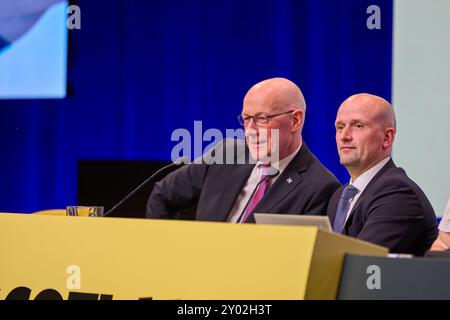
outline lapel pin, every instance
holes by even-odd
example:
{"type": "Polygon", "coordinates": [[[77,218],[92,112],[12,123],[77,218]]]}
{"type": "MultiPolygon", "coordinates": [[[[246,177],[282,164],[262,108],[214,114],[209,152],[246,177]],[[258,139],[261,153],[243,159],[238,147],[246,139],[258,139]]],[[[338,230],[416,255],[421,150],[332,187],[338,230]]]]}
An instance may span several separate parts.
{"type": "Polygon", "coordinates": [[[290,184],[294,181],[290,178],[289,178],[286,180],[288,184],[290,184]]]}

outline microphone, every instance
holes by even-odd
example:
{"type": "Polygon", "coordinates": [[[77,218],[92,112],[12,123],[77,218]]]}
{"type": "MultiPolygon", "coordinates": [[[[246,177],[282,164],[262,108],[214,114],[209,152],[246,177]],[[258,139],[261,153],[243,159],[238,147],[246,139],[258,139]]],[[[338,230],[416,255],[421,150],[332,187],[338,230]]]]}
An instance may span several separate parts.
{"type": "Polygon", "coordinates": [[[262,179],[258,182],[251,195],[245,206],[240,215],[237,221],[238,223],[242,223],[242,220],[244,215],[251,200],[262,182],[267,180],[268,179],[272,179],[280,174],[280,171],[274,168],[269,169],[272,170],[274,170],[274,172],[268,175],[263,179],[262,179]]]}
{"type": "Polygon", "coordinates": [[[155,181],[154,180],[155,178],[162,173],[174,168],[175,167],[180,167],[184,165],[189,163],[189,161],[187,157],[182,157],[177,159],[172,163],[168,165],[161,168],[153,174],[130,193],[124,198],[116,204],[116,205],[103,215],[105,217],[109,215],[129,199],[135,194],[148,184],[155,181]]]}

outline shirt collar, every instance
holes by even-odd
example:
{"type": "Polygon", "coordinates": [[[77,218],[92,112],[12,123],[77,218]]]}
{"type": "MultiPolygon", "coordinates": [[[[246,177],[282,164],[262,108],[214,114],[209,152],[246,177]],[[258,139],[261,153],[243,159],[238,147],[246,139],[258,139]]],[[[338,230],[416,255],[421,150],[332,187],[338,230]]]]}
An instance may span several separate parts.
{"type": "Polygon", "coordinates": [[[351,178],[349,184],[352,185],[358,189],[360,194],[366,188],[369,183],[378,172],[390,161],[391,157],[389,156],[378,163],[374,166],[369,169],[362,174],[356,179],[352,183],[351,178]]]}
{"type": "MultiPolygon", "coordinates": [[[[280,175],[283,172],[292,160],[297,154],[301,148],[302,146],[302,142],[301,142],[298,148],[292,153],[283,159],[278,161],[271,164],[271,167],[274,168],[279,171],[280,175]]],[[[257,167],[261,167],[263,164],[262,162],[258,161],[257,163],[257,167]]]]}

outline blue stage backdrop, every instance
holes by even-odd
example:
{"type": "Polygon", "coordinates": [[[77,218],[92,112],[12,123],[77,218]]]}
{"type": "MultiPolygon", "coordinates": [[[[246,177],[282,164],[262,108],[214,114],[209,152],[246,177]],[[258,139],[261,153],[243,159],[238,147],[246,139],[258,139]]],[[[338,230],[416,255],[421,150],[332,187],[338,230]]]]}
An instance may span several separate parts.
{"type": "Polygon", "coordinates": [[[304,135],[306,143],[324,164],[343,182],[348,179],[345,169],[340,166],[334,139],[334,121],[337,109],[345,98],[357,92],[369,92],[391,99],[392,16],[393,3],[387,0],[204,0],[101,1],[83,0],[77,2],[81,10],[81,30],[69,31],[68,97],[60,100],[0,100],[2,155],[0,159],[0,211],[27,212],[50,208],[60,208],[76,203],[77,161],[89,159],[170,160],[171,149],[177,143],[171,141],[171,132],[180,127],[193,131],[194,120],[203,120],[203,129],[212,128],[225,129],[239,127],[235,116],[241,112],[243,96],[254,83],[270,77],[286,77],[297,83],[304,93],[308,105],[304,135]],[[381,30],[369,30],[366,25],[368,6],[374,4],[380,6],[382,21],[381,30]]]}

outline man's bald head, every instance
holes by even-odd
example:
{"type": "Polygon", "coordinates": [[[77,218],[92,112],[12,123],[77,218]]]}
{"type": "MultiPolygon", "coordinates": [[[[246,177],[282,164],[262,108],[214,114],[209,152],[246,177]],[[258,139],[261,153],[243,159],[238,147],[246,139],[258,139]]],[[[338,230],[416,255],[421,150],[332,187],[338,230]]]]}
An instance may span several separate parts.
{"type": "Polygon", "coordinates": [[[282,78],[272,78],[258,83],[250,89],[244,99],[242,114],[248,146],[254,159],[261,159],[267,156],[279,155],[279,159],[283,159],[291,154],[299,148],[302,142],[302,138],[301,133],[303,128],[306,108],[306,104],[302,93],[298,86],[289,80],[282,78]]]}
{"type": "Polygon", "coordinates": [[[304,97],[298,86],[290,80],[283,78],[273,78],[265,80],[254,85],[248,92],[244,99],[244,105],[247,103],[258,104],[270,106],[272,110],[271,112],[280,112],[293,109],[304,110],[306,109],[306,105],[304,97]]]}
{"type": "Polygon", "coordinates": [[[391,104],[381,97],[365,93],[354,95],[344,101],[339,108],[335,124],[336,128],[336,141],[341,162],[348,170],[353,180],[391,154],[396,132],[396,120],[395,113],[391,104]]]}
{"type": "Polygon", "coordinates": [[[356,104],[367,109],[371,109],[375,119],[386,128],[389,127],[396,129],[396,117],[395,112],[392,106],[388,101],[381,97],[374,95],[366,93],[360,93],[352,96],[345,100],[342,105],[347,104],[356,104]]]}

